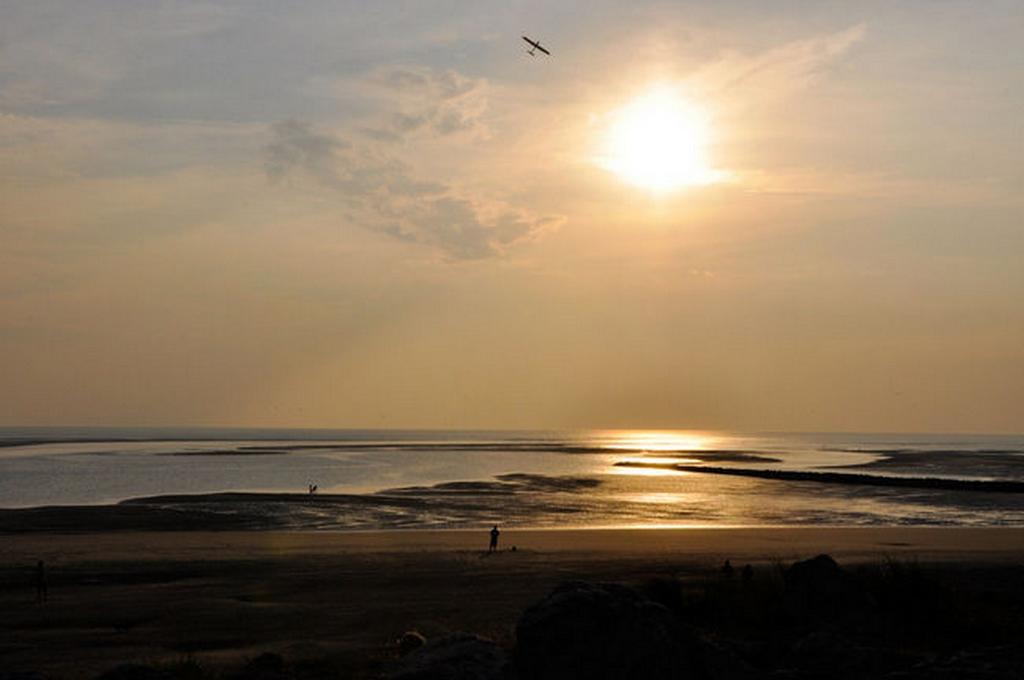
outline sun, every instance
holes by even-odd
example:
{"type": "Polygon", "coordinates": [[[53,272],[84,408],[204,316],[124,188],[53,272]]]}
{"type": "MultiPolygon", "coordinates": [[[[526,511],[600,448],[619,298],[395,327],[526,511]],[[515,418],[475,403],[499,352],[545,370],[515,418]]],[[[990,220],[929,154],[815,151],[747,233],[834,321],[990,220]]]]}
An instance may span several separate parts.
{"type": "Polygon", "coordinates": [[[663,192],[690,186],[707,185],[721,180],[725,174],[710,168],[707,157],[707,148],[710,138],[707,116],[697,107],[669,87],[657,87],[611,114],[603,153],[597,161],[600,166],[614,173],[627,182],[657,192],[663,192]]]}

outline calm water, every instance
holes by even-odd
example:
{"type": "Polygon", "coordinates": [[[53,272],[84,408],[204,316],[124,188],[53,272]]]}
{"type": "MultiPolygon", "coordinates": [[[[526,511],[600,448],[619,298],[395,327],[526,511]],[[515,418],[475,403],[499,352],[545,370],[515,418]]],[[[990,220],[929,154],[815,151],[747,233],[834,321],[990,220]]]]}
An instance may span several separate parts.
{"type": "Polygon", "coordinates": [[[680,462],[721,467],[851,472],[881,476],[1024,481],[1024,436],[962,436],[791,434],[754,435],[730,433],[611,431],[561,432],[457,432],[285,430],[0,428],[0,507],[118,503],[127,499],[173,494],[207,494],[227,491],[304,493],[311,482],[319,486],[319,495],[346,494],[338,503],[328,506],[231,501],[209,506],[222,512],[288,513],[288,527],[307,528],[470,527],[496,521],[524,527],[608,526],[948,524],[971,525],[1024,525],[1024,495],[758,479],[615,465],[625,461],[653,464],[680,462]]]}

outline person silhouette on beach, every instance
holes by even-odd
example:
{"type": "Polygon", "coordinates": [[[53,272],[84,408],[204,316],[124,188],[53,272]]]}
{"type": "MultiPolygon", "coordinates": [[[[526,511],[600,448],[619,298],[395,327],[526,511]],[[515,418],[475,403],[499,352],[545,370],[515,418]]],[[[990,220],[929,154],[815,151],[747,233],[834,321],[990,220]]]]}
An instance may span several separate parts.
{"type": "Polygon", "coordinates": [[[40,603],[46,602],[48,598],[46,576],[44,561],[40,560],[36,564],[35,573],[36,601],[40,603]]]}
{"type": "Polygon", "coordinates": [[[497,551],[498,547],[498,542],[500,531],[495,524],[490,531],[490,535],[489,552],[493,552],[497,551]]]}

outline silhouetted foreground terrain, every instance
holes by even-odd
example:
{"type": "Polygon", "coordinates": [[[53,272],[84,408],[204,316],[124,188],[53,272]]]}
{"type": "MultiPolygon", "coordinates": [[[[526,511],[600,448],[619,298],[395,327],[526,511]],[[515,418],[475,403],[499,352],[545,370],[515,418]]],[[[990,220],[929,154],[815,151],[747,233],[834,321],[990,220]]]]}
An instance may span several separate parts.
{"type": "MultiPolygon", "coordinates": [[[[172,543],[145,553],[159,535],[116,535],[118,550],[108,550],[103,536],[27,538],[3,550],[0,635],[0,678],[202,679],[207,678],[388,678],[406,680],[429,678],[722,678],[1020,678],[1024,664],[1024,570],[1011,545],[987,558],[962,555],[955,561],[918,562],[908,555],[906,539],[948,535],[938,530],[853,531],[849,536],[875,536],[875,557],[793,559],[788,530],[737,533],[695,532],[691,551],[677,550],[686,533],[588,532],[550,532],[534,540],[546,550],[528,549],[529,532],[502,537],[527,542],[493,555],[442,545],[439,531],[430,550],[411,545],[396,551],[344,550],[317,536],[267,535],[257,549],[253,536],[212,535],[176,553],[172,543]],[[49,545],[64,556],[49,563],[48,603],[36,603],[28,552],[49,545]],[[559,540],[627,543],[619,550],[550,550],[559,540]],[[708,547],[735,549],[751,536],[765,537],[755,548],[770,559],[752,560],[753,552],[711,552],[708,547]],[[775,541],[784,557],[771,558],[763,546],[775,541]],[[892,561],[877,557],[887,547],[903,556],[892,561]],[[637,550],[628,548],[629,536],[637,535],[637,550]],[[732,554],[731,568],[722,570],[723,558],[732,554]]],[[[982,531],[985,542],[1017,534],[982,531]]],[[[460,534],[448,545],[463,544],[476,534],[460,534]]],[[[822,533],[796,532],[805,539],[820,538],[822,533]]]]}

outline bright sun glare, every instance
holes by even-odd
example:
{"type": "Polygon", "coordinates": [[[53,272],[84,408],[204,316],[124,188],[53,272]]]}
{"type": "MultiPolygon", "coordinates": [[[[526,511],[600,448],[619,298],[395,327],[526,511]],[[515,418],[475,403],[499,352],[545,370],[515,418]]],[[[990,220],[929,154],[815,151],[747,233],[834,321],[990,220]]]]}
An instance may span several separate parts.
{"type": "Polygon", "coordinates": [[[655,191],[668,191],[688,186],[705,185],[721,180],[724,174],[709,167],[706,148],[709,142],[709,131],[706,116],[701,111],[669,87],[659,87],[636,99],[613,114],[604,153],[598,161],[601,166],[613,172],[629,183],[655,191]]]}

